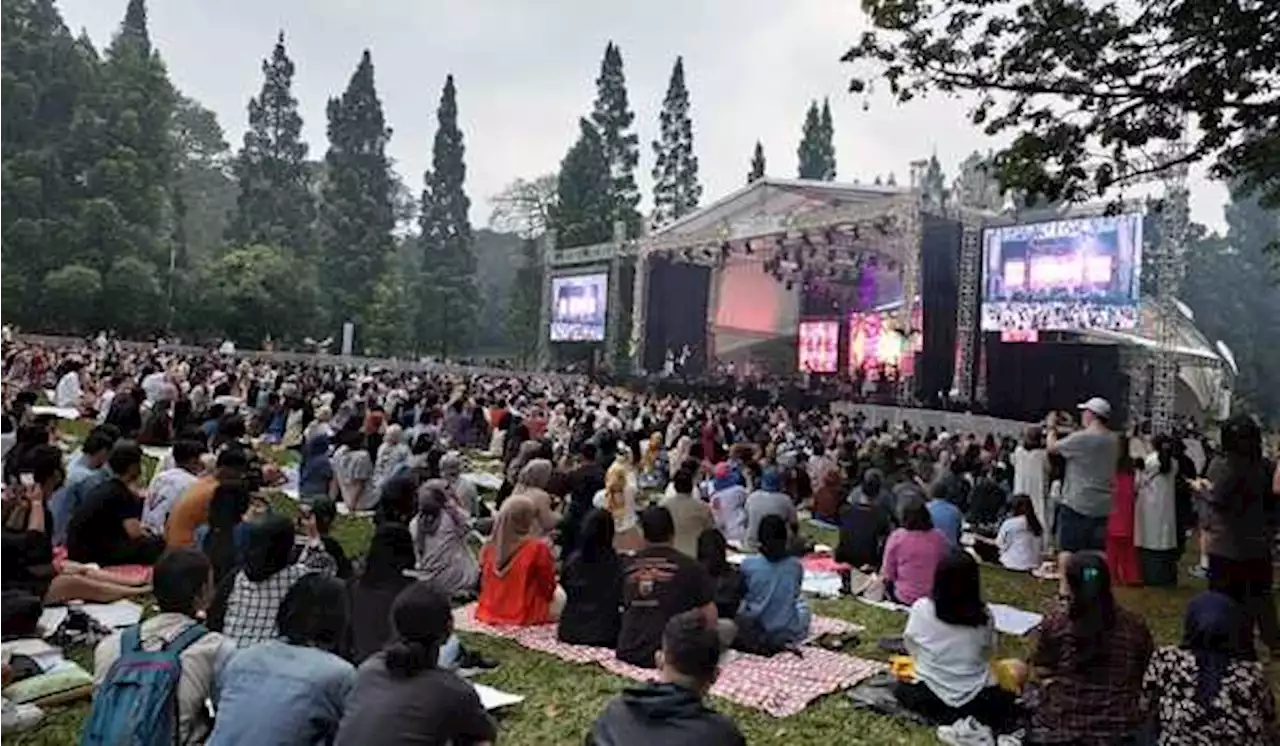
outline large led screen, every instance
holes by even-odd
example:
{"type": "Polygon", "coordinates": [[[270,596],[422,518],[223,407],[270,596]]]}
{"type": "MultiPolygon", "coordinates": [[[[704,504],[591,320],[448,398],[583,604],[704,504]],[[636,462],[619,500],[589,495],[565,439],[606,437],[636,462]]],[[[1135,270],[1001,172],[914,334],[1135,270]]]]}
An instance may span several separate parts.
{"type": "Polygon", "coordinates": [[[1078,218],[987,229],[983,232],[984,264],[982,330],[991,331],[1018,329],[1029,330],[1133,329],[1137,324],[1142,244],[1142,214],[1078,218]]]}
{"type": "Polygon", "coordinates": [[[803,372],[827,374],[837,372],[839,368],[839,344],[840,322],[834,321],[803,321],[799,323],[798,344],[798,358],[799,370],[803,372]]]}
{"type": "Polygon", "coordinates": [[[589,274],[552,277],[552,298],[550,340],[554,342],[599,342],[605,339],[607,305],[608,273],[589,274]]]}

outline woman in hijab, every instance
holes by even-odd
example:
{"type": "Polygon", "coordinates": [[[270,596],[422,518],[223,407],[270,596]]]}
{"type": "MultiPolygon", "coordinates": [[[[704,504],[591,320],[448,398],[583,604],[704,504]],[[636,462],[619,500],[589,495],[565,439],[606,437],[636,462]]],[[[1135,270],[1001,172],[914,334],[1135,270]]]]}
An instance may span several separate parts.
{"type": "Polygon", "coordinates": [[[616,647],[621,620],[620,612],[623,568],[621,559],[614,548],[614,521],[607,512],[594,508],[584,519],[578,548],[565,564],[562,578],[567,600],[558,628],[558,639],[568,643],[612,648],[616,647]]]}
{"type": "Polygon", "coordinates": [[[519,447],[506,466],[504,472],[505,478],[497,496],[499,506],[514,492],[520,472],[528,462],[534,459],[541,447],[538,442],[525,440],[519,447]]]}
{"type": "Polygon", "coordinates": [[[1160,746],[1194,746],[1207,743],[1229,743],[1238,746],[1265,746],[1280,742],[1274,698],[1263,665],[1258,661],[1252,643],[1252,624],[1242,605],[1222,593],[1207,591],[1195,597],[1187,607],[1182,646],[1161,648],[1153,654],[1144,676],[1142,688],[1142,708],[1155,725],[1160,746]]]}
{"type": "Polygon", "coordinates": [[[384,523],[375,530],[362,574],[348,582],[347,587],[350,621],[344,654],[347,659],[357,665],[382,648],[391,638],[390,608],[397,595],[415,581],[404,573],[415,566],[415,550],[410,531],[400,524],[384,523]]]}
{"type": "Polygon", "coordinates": [[[374,490],[380,490],[385,481],[403,465],[407,463],[411,455],[410,447],[404,442],[404,432],[402,427],[396,423],[387,427],[382,442],[378,447],[373,474],[373,486],[374,490]]]}
{"type": "Polygon", "coordinates": [[[552,495],[547,491],[554,469],[549,459],[535,458],[526,463],[518,474],[512,496],[519,496],[529,500],[536,507],[537,515],[533,529],[535,536],[544,536],[550,534],[560,522],[561,517],[554,507],[552,495]]]}
{"type": "Polygon", "coordinates": [[[479,599],[475,615],[478,621],[489,624],[523,626],[539,625],[558,619],[565,602],[565,593],[556,584],[554,561],[549,545],[532,534],[538,513],[535,505],[523,496],[513,495],[502,506],[495,520],[492,535],[480,552],[481,581],[479,599]]]}
{"type": "Polygon", "coordinates": [[[475,517],[477,506],[479,502],[478,495],[475,485],[462,477],[464,463],[461,454],[455,451],[450,451],[443,456],[439,463],[440,477],[447,483],[449,492],[458,504],[467,515],[475,517]]]}
{"type": "Polygon", "coordinates": [[[473,592],[479,577],[479,568],[466,542],[469,531],[468,517],[451,497],[445,480],[433,479],[424,483],[418,490],[418,510],[409,527],[414,543],[414,551],[419,578],[434,583],[442,592],[451,597],[473,592]]]}
{"type": "Polygon", "coordinates": [[[332,467],[329,456],[330,437],[323,431],[318,431],[302,445],[302,460],[299,472],[299,496],[304,499],[328,496],[333,475],[332,467]]]}

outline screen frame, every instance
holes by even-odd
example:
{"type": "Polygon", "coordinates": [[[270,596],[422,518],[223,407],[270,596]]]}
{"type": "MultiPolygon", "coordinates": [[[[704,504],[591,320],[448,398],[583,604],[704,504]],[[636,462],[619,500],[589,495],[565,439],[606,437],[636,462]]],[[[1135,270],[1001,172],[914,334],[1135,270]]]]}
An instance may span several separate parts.
{"type": "Polygon", "coordinates": [[[593,344],[602,344],[608,339],[609,327],[609,312],[611,272],[607,265],[596,265],[589,267],[575,268],[571,270],[557,272],[553,270],[547,281],[547,296],[545,306],[548,321],[547,330],[549,343],[560,345],[593,344]],[[556,325],[555,310],[557,280],[595,277],[603,277],[605,311],[600,338],[585,339],[557,338],[555,334],[556,325]]]}

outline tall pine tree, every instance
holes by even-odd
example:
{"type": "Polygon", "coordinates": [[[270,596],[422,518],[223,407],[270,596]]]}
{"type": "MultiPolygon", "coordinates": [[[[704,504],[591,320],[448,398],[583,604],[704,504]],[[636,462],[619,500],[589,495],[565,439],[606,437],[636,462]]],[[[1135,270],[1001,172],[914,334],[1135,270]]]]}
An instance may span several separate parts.
{"type": "Polygon", "coordinates": [[[834,127],[828,99],[824,98],[820,116],[820,151],[822,156],[823,168],[821,179],[827,181],[833,181],[836,177],[836,156],[834,144],[834,127]]]}
{"type": "Polygon", "coordinates": [[[637,209],[640,196],[634,173],[639,161],[638,137],[632,129],[635,116],[629,106],[622,57],[618,47],[610,41],[606,48],[596,83],[597,93],[591,120],[599,132],[612,179],[611,198],[613,205],[612,220],[625,222],[628,237],[638,236],[641,228],[641,217],[637,209]]]}
{"type": "Polygon", "coordinates": [[[374,82],[374,69],[369,51],[365,50],[345,92],[338,98],[331,98],[327,104],[329,149],[325,157],[325,178],[319,224],[321,234],[320,289],[331,301],[331,321],[336,324],[359,319],[374,300],[374,290],[390,260],[394,247],[392,232],[395,221],[393,202],[393,179],[385,150],[392,132],[386,125],[374,82]]]}
{"type": "Polygon", "coordinates": [[[652,173],[654,180],[654,226],[660,226],[675,220],[695,210],[700,202],[702,188],[698,180],[698,161],[693,152],[693,133],[682,57],[676,57],[660,117],[660,137],[653,144],[656,161],[652,173]]]}
{"type": "Polygon", "coordinates": [[[822,180],[826,172],[826,160],[825,149],[823,145],[823,130],[821,114],[815,100],[807,110],[802,131],[802,138],[797,151],[799,164],[798,169],[798,176],[802,179],[822,180]]]}
{"type": "Polygon", "coordinates": [[[506,313],[506,335],[515,352],[517,362],[523,365],[531,365],[536,354],[539,329],[543,279],[542,255],[540,241],[535,238],[525,238],[522,244],[519,258],[520,262],[508,298],[506,313]]]}
{"type": "Polygon", "coordinates": [[[308,145],[301,139],[302,120],[291,88],[295,67],[286,52],[284,34],[280,32],[271,56],[262,63],[264,81],[259,96],[250,99],[248,106],[248,128],[244,135],[242,148],[235,162],[235,172],[240,188],[235,212],[228,238],[237,245],[263,244],[286,248],[299,258],[313,253],[312,223],[316,215],[307,162],[308,145]]]}
{"type": "MultiPolygon", "coordinates": [[[[116,254],[97,256],[97,267],[103,271],[124,255],[137,256],[155,266],[168,266],[174,226],[172,196],[176,162],[170,128],[178,98],[163,61],[151,45],[145,0],[129,0],[127,12],[106,53],[94,110],[97,132],[88,145],[94,149],[96,162],[89,166],[86,176],[90,195],[109,202],[119,221],[119,234],[125,239],[114,247],[116,254]]],[[[104,215],[112,211],[101,205],[104,215]]]]}
{"type": "Polygon", "coordinates": [[[424,279],[418,329],[419,340],[442,358],[462,350],[474,336],[479,305],[472,231],[468,215],[471,204],[464,190],[466,172],[463,137],[457,123],[456,92],[453,75],[446,78],[437,113],[438,127],[434,140],[432,168],[425,174],[420,216],[421,269],[424,279]]]}
{"type": "Polygon", "coordinates": [[[757,140],[750,166],[750,170],[747,176],[747,183],[749,184],[765,176],[766,172],[766,163],[762,143],[757,140]]]}
{"type": "Polygon", "coordinates": [[[551,222],[556,231],[556,248],[569,248],[608,241],[612,237],[611,210],[611,193],[612,181],[601,138],[595,127],[585,119],[580,119],[580,136],[563,159],[557,179],[557,198],[551,222]]]}

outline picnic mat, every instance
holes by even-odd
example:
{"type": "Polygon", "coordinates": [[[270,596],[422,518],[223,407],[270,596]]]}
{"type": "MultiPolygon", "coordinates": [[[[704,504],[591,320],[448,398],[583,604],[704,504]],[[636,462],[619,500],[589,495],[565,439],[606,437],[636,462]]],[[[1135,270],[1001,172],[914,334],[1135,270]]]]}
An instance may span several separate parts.
{"type": "MultiPolygon", "coordinates": [[[[786,717],[801,712],[811,702],[821,696],[852,686],[884,669],[881,663],[830,651],[810,645],[802,645],[800,656],[784,653],[768,658],[733,651],[725,656],[717,682],[710,690],[712,694],[777,717],[786,717]]],[[[639,681],[655,681],[658,675],[656,670],[640,668],[617,660],[612,649],[568,644],[557,640],[555,624],[526,627],[502,627],[484,624],[474,619],[475,603],[454,610],[455,627],[459,630],[509,639],[526,648],[548,654],[569,662],[596,664],[617,675],[639,681]]],[[[810,640],[826,634],[852,633],[860,630],[859,625],[816,615],[812,622],[810,640]]]]}
{"type": "MultiPolygon", "coordinates": [[[[119,565],[102,567],[99,571],[117,577],[123,585],[142,585],[150,582],[152,573],[152,567],[148,565],[119,565]]],[[[56,546],[53,550],[53,564],[56,570],[60,571],[63,565],[67,560],[67,552],[65,546],[56,546]]]]}

